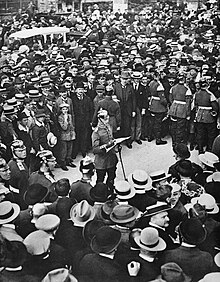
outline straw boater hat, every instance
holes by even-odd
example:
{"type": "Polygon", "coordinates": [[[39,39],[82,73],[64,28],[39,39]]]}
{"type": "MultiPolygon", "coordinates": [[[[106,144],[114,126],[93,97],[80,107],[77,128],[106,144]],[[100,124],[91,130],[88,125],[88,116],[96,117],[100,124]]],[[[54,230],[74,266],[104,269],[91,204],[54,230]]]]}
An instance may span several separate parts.
{"type": "Polygon", "coordinates": [[[164,240],[163,239],[159,237],[159,233],[158,233],[157,229],[156,229],[152,227],[147,227],[142,230],[140,235],[134,238],[135,241],[137,245],[143,249],[150,251],[161,251],[165,249],[166,248],[166,244],[164,240]]]}
{"type": "Polygon", "coordinates": [[[148,174],[143,170],[138,170],[140,169],[136,170],[128,176],[128,181],[132,187],[134,187],[137,194],[144,194],[146,190],[147,191],[148,191],[152,189],[152,181],[148,174]]]}
{"type": "Polygon", "coordinates": [[[135,195],[135,191],[134,187],[131,186],[128,182],[124,180],[120,180],[120,181],[115,182],[115,191],[117,194],[117,198],[120,200],[126,200],[130,199],[135,195]]]}
{"type": "Polygon", "coordinates": [[[87,201],[86,200],[82,200],[81,202],[74,205],[73,206],[70,211],[70,217],[74,224],[75,224],[82,227],[89,221],[93,219],[95,216],[95,211],[93,207],[89,205],[87,201]]]}
{"type": "Polygon", "coordinates": [[[0,225],[12,222],[18,216],[20,212],[20,206],[14,203],[9,202],[11,201],[4,201],[0,203],[0,225]]]}
{"type": "Polygon", "coordinates": [[[145,216],[149,216],[150,217],[159,213],[167,211],[171,209],[171,208],[168,204],[164,202],[159,202],[159,201],[155,204],[147,207],[145,212],[144,214],[145,216]]]}
{"type": "Polygon", "coordinates": [[[206,165],[210,167],[214,167],[214,163],[216,163],[220,160],[219,159],[214,153],[208,152],[203,153],[205,154],[200,154],[199,156],[199,160],[206,165]]]}
{"type": "Polygon", "coordinates": [[[163,170],[159,170],[157,171],[149,173],[151,174],[149,175],[153,183],[154,182],[158,182],[166,179],[172,176],[171,175],[171,174],[164,173],[166,172],[163,170]]]}

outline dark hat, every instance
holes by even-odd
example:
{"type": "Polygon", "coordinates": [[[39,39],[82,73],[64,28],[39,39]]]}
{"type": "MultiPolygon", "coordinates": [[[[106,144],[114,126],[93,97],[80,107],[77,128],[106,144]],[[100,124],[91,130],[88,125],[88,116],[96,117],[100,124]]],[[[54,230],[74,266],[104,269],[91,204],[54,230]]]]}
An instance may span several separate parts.
{"type": "Polygon", "coordinates": [[[180,160],[178,163],[178,165],[176,167],[177,172],[181,175],[185,177],[190,177],[192,174],[192,165],[191,161],[187,160],[180,160]]]}
{"type": "Polygon", "coordinates": [[[106,225],[105,224],[104,222],[100,220],[94,219],[95,220],[88,221],[84,227],[83,228],[83,232],[82,232],[84,240],[85,240],[88,245],[90,245],[92,239],[96,234],[97,230],[102,227],[106,225]]]}
{"type": "Polygon", "coordinates": [[[35,116],[36,118],[45,117],[45,113],[44,109],[38,109],[35,114],[35,116]]]}
{"type": "Polygon", "coordinates": [[[123,205],[119,205],[115,206],[110,215],[110,219],[114,222],[119,224],[122,223],[128,223],[136,219],[139,213],[139,211],[137,208],[130,205],[125,205],[125,204],[123,205]]]}
{"type": "Polygon", "coordinates": [[[23,84],[22,80],[20,78],[16,77],[14,81],[14,84],[23,84]]]}
{"type": "Polygon", "coordinates": [[[102,85],[97,85],[96,87],[96,91],[99,92],[104,92],[105,91],[105,87],[102,85]]]}
{"type": "Polygon", "coordinates": [[[169,262],[161,266],[161,278],[167,282],[189,282],[193,280],[185,274],[182,269],[179,265],[173,262],[169,262]]]}
{"type": "Polygon", "coordinates": [[[16,268],[20,266],[24,265],[24,264],[28,257],[28,253],[26,248],[24,244],[22,242],[16,241],[11,241],[6,244],[8,244],[7,251],[7,255],[3,262],[1,266],[7,267],[10,268],[16,268]]]}
{"type": "Polygon", "coordinates": [[[75,87],[76,89],[79,88],[83,88],[84,90],[84,86],[83,82],[77,82],[75,87]]]}
{"type": "Polygon", "coordinates": [[[97,217],[101,219],[103,221],[108,225],[109,224],[113,224],[110,218],[110,215],[114,208],[114,207],[118,205],[117,201],[113,200],[109,200],[105,202],[101,207],[101,210],[100,208],[98,215],[97,213],[97,217]]]}
{"type": "Polygon", "coordinates": [[[24,200],[27,204],[28,205],[34,205],[34,204],[43,202],[47,196],[49,192],[48,188],[38,183],[36,183],[31,185],[30,185],[26,192],[25,192],[24,196],[24,200]]]}
{"type": "Polygon", "coordinates": [[[99,181],[90,191],[90,195],[91,199],[95,202],[106,202],[108,198],[111,194],[110,190],[107,184],[100,182],[99,181]]]}
{"type": "Polygon", "coordinates": [[[90,245],[92,250],[96,253],[110,253],[119,245],[121,238],[121,232],[112,228],[107,226],[103,226],[97,230],[96,235],[92,238],[91,243],[90,245]]]}
{"type": "Polygon", "coordinates": [[[175,146],[173,148],[174,153],[180,157],[180,158],[184,159],[188,159],[190,157],[190,153],[186,144],[182,143],[180,143],[175,146]]]}
{"type": "Polygon", "coordinates": [[[55,102],[56,100],[56,96],[52,93],[48,93],[48,95],[46,97],[47,100],[55,102]]]}
{"type": "Polygon", "coordinates": [[[83,173],[87,173],[89,171],[94,169],[95,168],[93,160],[88,156],[87,156],[81,160],[80,163],[80,171],[83,173]]]}
{"type": "Polygon", "coordinates": [[[180,223],[179,228],[180,233],[182,237],[185,242],[190,244],[197,245],[201,244],[206,238],[207,232],[205,228],[203,226],[200,220],[196,218],[189,218],[191,219],[186,219],[186,220],[180,223]]]}

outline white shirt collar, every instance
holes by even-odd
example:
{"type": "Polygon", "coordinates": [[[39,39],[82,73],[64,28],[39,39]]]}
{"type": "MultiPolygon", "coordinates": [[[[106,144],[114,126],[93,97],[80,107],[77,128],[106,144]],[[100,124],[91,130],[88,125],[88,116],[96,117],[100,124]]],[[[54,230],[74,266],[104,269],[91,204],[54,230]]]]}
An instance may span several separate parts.
{"type": "Polygon", "coordinates": [[[161,227],[154,223],[150,222],[149,221],[149,225],[153,226],[154,227],[159,228],[165,231],[165,228],[161,227]]]}
{"type": "Polygon", "coordinates": [[[181,245],[185,247],[192,248],[197,246],[195,245],[190,244],[183,242],[182,242],[181,245]]]}
{"type": "Polygon", "coordinates": [[[36,118],[35,124],[40,127],[40,126],[44,126],[44,123],[43,122],[39,122],[36,118]]]}
{"type": "Polygon", "coordinates": [[[105,254],[103,253],[99,253],[99,255],[110,259],[113,260],[114,259],[114,255],[105,254]]]}
{"type": "Polygon", "coordinates": [[[1,226],[5,227],[10,228],[15,230],[15,225],[13,224],[7,223],[9,224],[4,224],[1,226]]]}
{"type": "Polygon", "coordinates": [[[154,260],[155,259],[144,254],[140,253],[139,256],[140,257],[145,260],[149,262],[153,262],[154,260]]]}

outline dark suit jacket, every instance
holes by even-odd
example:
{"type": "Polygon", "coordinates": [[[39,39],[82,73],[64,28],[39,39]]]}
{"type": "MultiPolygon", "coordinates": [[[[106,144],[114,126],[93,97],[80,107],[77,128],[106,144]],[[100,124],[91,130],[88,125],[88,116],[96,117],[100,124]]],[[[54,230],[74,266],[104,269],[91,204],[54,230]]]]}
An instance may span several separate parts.
{"type": "Polygon", "coordinates": [[[146,207],[156,204],[157,200],[149,196],[145,193],[146,194],[137,194],[132,198],[128,200],[129,204],[137,208],[142,212],[144,212],[146,209],[146,207]]]}
{"type": "Polygon", "coordinates": [[[204,277],[206,274],[212,271],[213,260],[211,255],[209,253],[201,251],[196,247],[188,248],[190,247],[179,246],[181,247],[176,248],[176,249],[164,251],[163,260],[164,263],[173,262],[177,263],[183,270],[185,274],[190,275],[193,279],[193,281],[197,281],[204,277]]]}
{"type": "Polygon", "coordinates": [[[4,270],[0,272],[0,281],[3,282],[38,282],[42,281],[37,276],[33,275],[28,275],[23,269],[19,271],[12,271],[4,270]]]}
{"type": "Polygon", "coordinates": [[[134,84],[132,84],[132,89],[133,89],[136,102],[136,108],[137,106],[140,110],[144,109],[148,109],[148,97],[146,89],[141,83],[139,83],[138,88],[139,89],[135,89],[134,86],[134,84]]]}
{"type": "Polygon", "coordinates": [[[127,276],[127,280],[130,277],[124,272],[122,270],[121,266],[114,259],[112,260],[108,258],[101,256],[97,254],[92,253],[84,256],[80,263],[80,274],[83,275],[89,275],[87,276],[93,277],[94,281],[101,282],[101,281],[110,282],[127,281],[125,277],[127,276]]]}
{"type": "Polygon", "coordinates": [[[114,91],[117,97],[120,101],[121,102],[119,102],[122,114],[123,117],[123,113],[130,116],[131,116],[133,111],[134,113],[136,109],[136,101],[135,97],[134,92],[131,85],[130,84],[126,85],[123,89],[121,83],[116,83],[115,86],[114,91]]]}

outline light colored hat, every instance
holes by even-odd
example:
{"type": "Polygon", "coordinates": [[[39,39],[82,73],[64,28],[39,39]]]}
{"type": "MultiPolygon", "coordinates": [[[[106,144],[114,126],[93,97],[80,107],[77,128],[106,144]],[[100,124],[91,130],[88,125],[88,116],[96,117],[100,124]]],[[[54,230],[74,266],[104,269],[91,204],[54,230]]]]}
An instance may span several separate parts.
{"type": "Polygon", "coordinates": [[[220,280],[220,272],[211,272],[213,273],[209,273],[204,276],[203,279],[202,279],[197,282],[219,282],[220,280]]]}
{"type": "Polygon", "coordinates": [[[172,175],[170,174],[165,173],[165,171],[163,170],[157,170],[159,171],[155,171],[150,173],[150,177],[152,180],[152,182],[158,182],[168,178],[172,175]]]}
{"type": "Polygon", "coordinates": [[[9,202],[11,201],[2,201],[4,202],[0,202],[0,225],[4,224],[9,223],[14,220],[18,216],[20,212],[20,206],[14,203],[9,202]]]}
{"type": "Polygon", "coordinates": [[[144,194],[146,190],[147,191],[148,191],[152,189],[152,181],[148,174],[143,170],[138,169],[136,170],[128,176],[128,181],[132,187],[133,186],[135,189],[137,194],[144,194]]]}
{"type": "Polygon", "coordinates": [[[28,253],[29,253],[32,255],[42,255],[47,253],[50,245],[50,238],[49,234],[44,231],[40,230],[38,230],[31,233],[25,238],[23,242],[27,249],[28,253]]]}
{"type": "Polygon", "coordinates": [[[44,215],[47,209],[47,206],[43,203],[37,203],[32,207],[32,211],[33,217],[31,221],[31,223],[34,223],[35,224],[39,217],[43,215],[43,213],[44,215]]]}
{"type": "Polygon", "coordinates": [[[71,219],[75,224],[83,227],[88,221],[92,220],[95,216],[95,212],[94,208],[90,205],[89,204],[86,200],[82,200],[81,202],[74,205],[73,206],[70,211],[70,217],[71,219]]]}
{"type": "Polygon", "coordinates": [[[129,184],[130,183],[124,180],[120,180],[120,181],[115,182],[115,190],[117,194],[117,198],[120,200],[125,200],[130,199],[135,195],[135,191],[134,187],[133,187],[129,184]]]}
{"type": "Polygon", "coordinates": [[[51,132],[50,131],[47,135],[47,142],[49,146],[50,147],[54,147],[57,143],[57,137],[51,132]]]}
{"type": "Polygon", "coordinates": [[[214,260],[215,264],[220,268],[220,251],[219,253],[215,255],[214,260]]]}
{"type": "Polygon", "coordinates": [[[203,193],[205,194],[202,194],[198,197],[193,198],[192,197],[191,202],[193,205],[197,203],[205,207],[206,212],[209,214],[215,214],[219,212],[219,208],[217,204],[216,203],[215,198],[211,195],[207,193],[203,193]]]}
{"type": "Polygon", "coordinates": [[[38,218],[35,224],[35,226],[38,230],[42,230],[46,232],[52,231],[58,227],[60,223],[60,219],[57,215],[51,214],[45,214],[38,218]]]}
{"type": "Polygon", "coordinates": [[[60,269],[55,269],[51,271],[46,275],[42,281],[43,282],[75,282],[79,281],[74,277],[74,276],[70,274],[68,269],[62,268],[58,268],[60,269]]]}
{"type": "Polygon", "coordinates": [[[136,79],[141,79],[143,76],[141,72],[137,71],[133,71],[131,75],[131,78],[136,79]]]}
{"type": "Polygon", "coordinates": [[[207,177],[206,181],[207,183],[212,182],[220,182],[220,172],[218,171],[216,172],[215,172],[209,176],[207,177]]]}
{"type": "Polygon", "coordinates": [[[134,239],[138,246],[139,246],[143,249],[150,251],[161,251],[165,249],[166,248],[166,244],[164,240],[163,239],[159,237],[159,233],[158,233],[157,229],[156,229],[152,227],[147,227],[142,230],[140,235],[134,238],[134,239]]]}
{"type": "Polygon", "coordinates": [[[171,209],[171,205],[170,207],[167,203],[163,202],[159,202],[159,201],[155,204],[147,207],[145,212],[145,216],[149,216],[150,217],[159,213],[164,212],[171,209]]]}
{"type": "Polygon", "coordinates": [[[62,103],[58,106],[61,108],[65,108],[63,107],[69,108],[69,104],[67,103],[62,103]]]}
{"type": "Polygon", "coordinates": [[[205,154],[200,154],[199,156],[199,160],[206,165],[210,167],[214,167],[214,163],[218,162],[219,160],[219,159],[214,153],[208,152],[203,153],[205,154]]]}

